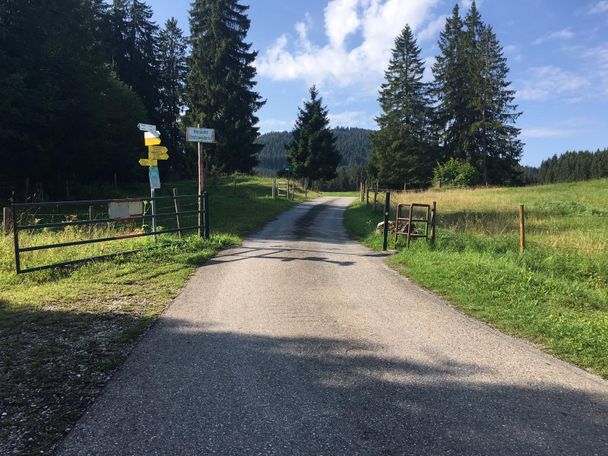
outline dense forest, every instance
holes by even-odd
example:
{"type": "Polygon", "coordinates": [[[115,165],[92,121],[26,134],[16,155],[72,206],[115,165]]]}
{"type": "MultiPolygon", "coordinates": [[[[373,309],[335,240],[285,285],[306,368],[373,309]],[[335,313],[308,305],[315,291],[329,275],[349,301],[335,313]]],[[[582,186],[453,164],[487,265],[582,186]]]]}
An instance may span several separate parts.
{"type": "Polygon", "coordinates": [[[155,124],[162,135],[162,141],[169,149],[170,161],[161,164],[161,176],[176,178],[193,176],[196,169],[196,153],[184,140],[185,125],[200,125],[216,129],[217,144],[207,148],[209,167],[216,172],[252,172],[260,146],[253,144],[258,135],[256,111],[265,103],[254,90],[256,71],[253,65],[256,55],[245,40],[250,24],[246,14],[249,8],[233,0],[193,0],[190,11],[190,38],[186,37],[173,18],[161,26],[155,24],[151,7],[141,0],[3,0],[0,4],[0,130],[3,140],[0,144],[0,199],[67,198],[78,196],[79,186],[103,183],[124,183],[147,179],[147,170],[137,164],[147,153],[137,123],[155,124]],[[218,105],[231,106],[218,113],[218,105]]]}
{"type": "Polygon", "coordinates": [[[542,162],[539,171],[539,183],[543,184],[563,182],[571,182],[602,178],[608,177],[608,149],[593,152],[587,151],[567,152],[559,156],[555,155],[551,158],[542,162]]]}
{"type": "MultiPolygon", "coordinates": [[[[349,128],[340,127],[331,129],[336,138],[336,146],[342,157],[340,168],[363,167],[367,165],[371,151],[370,130],[358,128],[349,128]]],[[[256,169],[258,173],[264,176],[275,176],[277,172],[285,168],[288,164],[286,145],[292,141],[292,132],[282,131],[284,132],[272,132],[261,135],[256,142],[264,146],[259,155],[259,164],[256,169]]]]}

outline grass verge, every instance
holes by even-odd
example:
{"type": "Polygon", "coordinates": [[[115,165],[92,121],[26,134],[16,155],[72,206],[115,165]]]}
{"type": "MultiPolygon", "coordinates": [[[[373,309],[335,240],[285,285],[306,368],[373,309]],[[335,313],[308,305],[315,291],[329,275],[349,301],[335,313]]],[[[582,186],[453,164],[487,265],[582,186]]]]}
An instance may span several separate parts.
{"type": "MultiPolygon", "coordinates": [[[[51,270],[19,276],[13,272],[12,237],[0,237],[0,385],[0,454],[39,454],[49,452],[56,441],[73,425],[127,355],[134,343],[176,295],[196,268],[203,264],[220,249],[240,244],[242,235],[257,229],[297,202],[270,199],[270,180],[242,176],[217,181],[210,191],[212,238],[206,242],[192,235],[179,240],[176,236],[162,236],[155,245],[151,239],[118,242],[113,244],[93,244],[86,247],[63,249],[46,253],[38,252],[27,261],[40,264],[97,254],[143,247],[152,247],[139,253],[106,261],[91,262],[76,268],[51,270]]],[[[101,236],[102,232],[85,233],[67,228],[58,232],[45,231],[28,240],[33,243],[66,241],[89,236],[101,236]]],[[[193,193],[195,186],[193,182],[177,183],[181,194],[193,193]]]]}
{"type": "MultiPolygon", "coordinates": [[[[397,199],[405,202],[407,197],[419,202],[439,200],[438,238],[434,248],[424,241],[414,241],[410,249],[405,251],[399,243],[399,252],[388,260],[390,265],[419,284],[447,298],[459,309],[508,333],[531,340],[550,353],[608,378],[608,257],[605,250],[608,208],[605,197],[608,192],[608,180],[586,183],[539,187],[526,192],[518,189],[461,190],[412,195],[399,195],[397,199]],[[518,255],[517,216],[501,210],[508,207],[516,214],[516,202],[526,203],[529,208],[530,243],[524,256],[518,255]],[[594,189],[593,195],[585,192],[594,189]]],[[[370,247],[379,250],[382,243],[381,234],[375,232],[376,224],[383,218],[364,205],[355,204],[349,208],[345,217],[345,224],[351,235],[370,247]]]]}

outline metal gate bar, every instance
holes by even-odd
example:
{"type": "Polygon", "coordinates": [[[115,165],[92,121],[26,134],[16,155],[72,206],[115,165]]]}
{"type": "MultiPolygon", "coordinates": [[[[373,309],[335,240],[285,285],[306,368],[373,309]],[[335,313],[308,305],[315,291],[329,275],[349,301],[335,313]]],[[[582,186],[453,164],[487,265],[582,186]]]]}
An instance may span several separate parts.
{"type": "Polygon", "coordinates": [[[21,257],[22,253],[100,243],[153,236],[164,234],[179,233],[198,230],[207,239],[209,235],[209,207],[207,193],[199,195],[192,195],[146,198],[137,198],[67,201],[35,203],[14,203],[11,207],[14,242],[15,264],[16,273],[20,274],[73,265],[95,260],[102,259],[139,252],[146,249],[132,250],[101,255],[29,268],[22,268],[21,257]],[[168,200],[173,201],[177,199],[182,200],[195,197],[198,204],[199,201],[201,209],[157,214],[144,214],[119,218],[90,219],[84,220],[73,220],[59,223],[29,224],[19,225],[19,209],[39,207],[50,207],[94,205],[99,205],[113,203],[139,203],[168,200]],[[173,229],[153,230],[149,232],[120,235],[108,237],[34,246],[21,247],[19,233],[23,231],[32,231],[53,228],[62,228],[70,226],[91,226],[106,223],[123,223],[152,218],[175,217],[182,215],[198,215],[196,225],[173,229]]]}

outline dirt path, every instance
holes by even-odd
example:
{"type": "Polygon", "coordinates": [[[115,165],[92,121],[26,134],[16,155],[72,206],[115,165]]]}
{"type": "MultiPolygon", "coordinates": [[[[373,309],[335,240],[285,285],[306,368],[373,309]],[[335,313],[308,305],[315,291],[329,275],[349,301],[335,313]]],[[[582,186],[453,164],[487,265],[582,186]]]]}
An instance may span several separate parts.
{"type": "Polygon", "coordinates": [[[240,248],[227,251],[199,270],[159,322],[142,341],[99,399],[64,442],[59,454],[131,455],[248,454],[314,455],[365,454],[460,455],[608,455],[608,382],[546,355],[529,344],[504,335],[457,312],[437,298],[397,275],[383,264],[381,256],[348,239],[341,223],[349,198],[324,198],[293,208],[250,239],[240,248]]]}

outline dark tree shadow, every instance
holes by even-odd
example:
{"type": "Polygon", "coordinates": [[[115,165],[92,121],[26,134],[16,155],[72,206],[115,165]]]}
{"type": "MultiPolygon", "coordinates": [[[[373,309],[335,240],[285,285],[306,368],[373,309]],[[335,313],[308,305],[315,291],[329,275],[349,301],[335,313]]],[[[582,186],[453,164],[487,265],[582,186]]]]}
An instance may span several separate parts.
{"type": "Polygon", "coordinates": [[[188,326],[183,322],[163,321],[139,347],[83,425],[86,430],[78,429],[67,440],[64,454],[86,454],[81,451],[94,445],[98,454],[299,454],[524,455],[581,455],[608,454],[608,398],[568,387],[537,384],[526,386],[503,383],[475,364],[464,364],[447,359],[438,359],[432,364],[384,356],[383,348],[359,341],[331,338],[298,338],[246,335],[220,331],[212,327],[188,326]],[[475,380],[484,374],[487,381],[475,380]]]}

